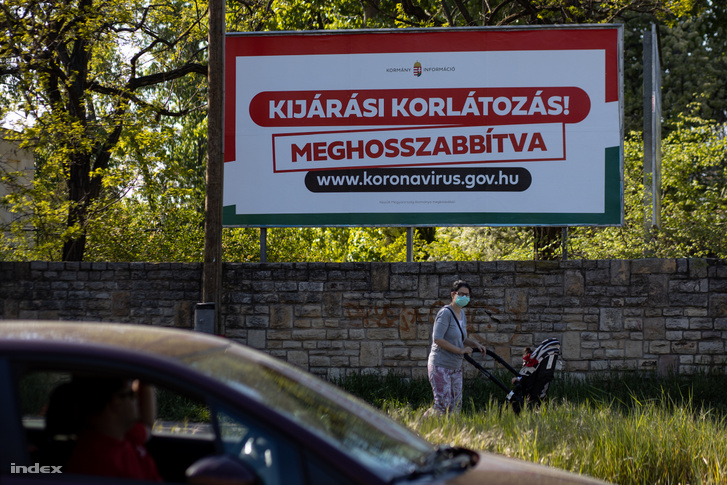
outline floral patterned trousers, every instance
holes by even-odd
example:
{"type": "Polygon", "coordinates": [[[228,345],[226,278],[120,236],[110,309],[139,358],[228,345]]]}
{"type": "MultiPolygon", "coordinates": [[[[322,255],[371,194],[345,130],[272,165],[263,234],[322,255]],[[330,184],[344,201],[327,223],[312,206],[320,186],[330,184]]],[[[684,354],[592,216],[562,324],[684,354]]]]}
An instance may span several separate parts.
{"type": "Polygon", "coordinates": [[[455,370],[428,364],[428,377],[433,390],[434,400],[434,404],[425,414],[426,417],[435,413],[441,414],[450,413],[460,413],[462,402],[463,374],[462,368],[455,370]]]}

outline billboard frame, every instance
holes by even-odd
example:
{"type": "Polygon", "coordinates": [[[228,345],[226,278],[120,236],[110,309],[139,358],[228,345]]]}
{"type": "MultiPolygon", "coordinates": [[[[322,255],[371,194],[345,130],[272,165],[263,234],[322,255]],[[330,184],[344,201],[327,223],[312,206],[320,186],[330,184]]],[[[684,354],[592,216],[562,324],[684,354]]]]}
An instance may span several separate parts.
{"type": "MultiPolygon", "coordinates": [[[[236,81],[235,69],[230,67],[240,52],[229,47],[231,39],[244,38],[250,45],[245,48],[253,55],[276,51],[281,42],[291,42],[287,48],[290,55],[309,55],[296,39],[325,38],[325,42],[347,42],[341,36],[357,37],[409,35],[408,43],[418,34],[450,32],[469,37],[482,33],[515,33],[519,36],[539,35],[547,31],[587,31],[604,30],[613,31],[616,37],[615,52],[608,52],[606,69],[617,79],[607,84],[608,96],[617,98],[619,123],[618,144],[605,148],[603,156],[603,211],[599,213],[567,212],[464,212],[363,212],[359,213],[339,212],[256,214],[238,214],[236,205],[223,206],[223,225],[227,227],[299,227],[428,226],[433,227],[458,226],[623,226],[624,216],[623,193],[624,124],[623,43],[623,26],[616,24],[586,24],[580,25],[481,27],[449,29],[369,29],[322,31],[228,33],[226,54],[225,153],[226,163],[235,159],[235,101],[230,92],[236,81]]],[[[495,51],[512,49],[506,45],[500,45],[495,51]]],[[[548,50],[546,46],[540,45],[534,50],[548,50]]],[[[370,37],[381,43],[385,37],[370,37]]],[[[589,46],[579,46],[573,49],[583,50],[589,46]]]]}

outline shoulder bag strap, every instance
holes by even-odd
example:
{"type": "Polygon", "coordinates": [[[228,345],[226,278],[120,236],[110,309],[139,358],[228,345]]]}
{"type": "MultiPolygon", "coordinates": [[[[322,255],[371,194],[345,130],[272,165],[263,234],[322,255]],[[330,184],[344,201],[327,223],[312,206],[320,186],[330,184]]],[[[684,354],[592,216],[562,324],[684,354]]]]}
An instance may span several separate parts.
{"type": "Polygon", "coordinates": [[[454,311],[451,307],[447,305],[446,307],[452,314],[454,318],[457,323],[457,326],[460,331],[463,341],[463,346],[464,344],[465,337],[459,321],[454,311]]]}

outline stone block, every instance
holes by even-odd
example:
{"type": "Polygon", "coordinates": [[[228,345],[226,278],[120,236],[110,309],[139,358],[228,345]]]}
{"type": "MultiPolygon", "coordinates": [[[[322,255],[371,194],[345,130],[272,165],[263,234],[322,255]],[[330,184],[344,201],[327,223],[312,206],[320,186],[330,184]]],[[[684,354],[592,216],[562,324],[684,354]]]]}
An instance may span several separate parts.
{"type": "Polygon", "coordinates": [[[624,318],[624,328],[632,332],[637,331],[639,332],[643,330],[643,324],[641,318],[624,318]]]}
{"type": "Polygon", "coordinates": [[[699,353],[704,354],[721,354],[725,352],[725,345],[724,340],[720,339],[718,340],[707,340],[699,342],[698,347],[699,353]]]}
{"type": "Polygon", "coordinates": [[[605,352],[605,357],[609,360],[614,360],[623,359],[625,355],[624,349],[616,348],[612,349],[606,349],[605,352]]]}
{"type": "Polygon", "coordinates": [[[631,263],[631,271],[636,274],[657,274],[662,273],[671,274],[676,272],[677,265],[675,259],[664,259],[650,258],[648,259],[643,259],[633,260],[631,263]]]}
{"type": "Polygon", "coordinates": [[[518,334],[514,335],[510,342],[512,346],[529,347],[534,347],[534,339],[532,334],[518,334]]]}
{"type": "Polygon", "coordinates": [[[331,367],[331,357],[327,356],[319,355],[309,355],[309,367],[331,367]]]}
{"type": "Polygon", "coordinates": [[[693,341],[679,341],[672,343],[672,351],[677,354],[694,354],[697,350],[697,342],[693,341]]]}
{"type": "Polygon", "coordinates": [[[667,330],[665,334],[665,338],[670,341],[681,340],[684,338],[684,332],[682,331],[669,331],[667,330]]]}
{"type": "Polygon", "coordinates": [[[619,372],[626,371],[631,371],[637,369],[637,360],[633,359],[621,359],[617,360],[612,360],[609,362],[611,370],[619,372]]]}
{"type": "Polygon", "coordinates": [[[583,274],[580,270],[568,270],[565,272],[564,285],[564,294],[567,296],[581,296],[585,293],[585,288],[584,284],[585,282],[583,274]]]}
{"type": "Polygon", "coordinates": [[[342,294],[339,292],[334,292],[328,291],[323,293],[322,298],[322,315],[326,317],[340,317],[343,315],[342,306],[342,294]]]}
{"type": "Polygon", "coordinates": [[[383,358],[391,360],[409,360],[409,347],[387,347],[383,349],[383,358]]]}
{"type": "Polygon", "coordinates": [[[325,339],[326,335],[326,329],[294,329],[291,334],[291,338],[295,340],[316,341],[325,339]]]}
{"type": "Polygon", "coordinates": [[[381,342],[362,342],[360,350],[359,363],[360,367],[380,367],[383,360],[383,347],[381,342]]]}
{"type": "Polygon", "coordinates": [[[505,296],[505,311],[517,314],[522,314],[528,312],[528,296],[527,289],[506,289],[505,296]]]}
{"type": "Polygon", "coordinates": [[[390,265],[387,263],[372,263],[370,271],[371,271],[370,278],[371,289],[374,291],[385,291],[389,290],[389,281],[390,265]]]}
{"type": "Polygon", "coordinates": [[[649,353],[654,354],[669,354],[671,351],[671,346],[670,342],[666,341],[651,341],[649,344],[649,353]]]}
{"type": "Polygon", "coordinates": [[[672,374],[677,373],[679,369],[679,363],[678,356],[672,355],[663,355],[658,358],[657,371],[658,375],[663,376],[668,376],[672,374]]]}
{"type": "Polygon", "coordinates": [[[428,358],[430,347],[428,346],[418,346],[410,348],[410,356],[412,361],[426,361],[428,358]]]}
{"type": "Polygon", "coordinates": [[[710,318],[689,318],[689,330],[713,330],[713,320],[710,318]]]}
{"type": "Polygon", "coordinates": [[[610,284],[616,286],[625,286],[629,284],[630,272],[629,261],[623,260],[610,261],[610,284]]]}
{"type": "Polygon", "coordinates": [[[287,351],[286,358],[287,362],[291,364],[299,367],[305,370],[309,370],[309,359],[308,352],[304,351],[287,351]]]}
{"type": "Polygon", "coordinates": [[[581,341],[580,332],[565,332],[563,335],[561,345],[561,354],[564,359],[569,360],[576,360],[580,358],[581,352],[581,341]]]}
{"type": "Polygon", "coordinates": [[[270,328],[279,329],[292,328],[294,319],[293,311],[293,307],[289,305],[270,305],[270,315],[269,320],[270,324],[270,328]]]}
{"type": "Polygon", "coordinates": [[[385,328],[369,328],[366,332],[367,338],[371,340],[384,341],[389,341],[398,340],[399,336],[398,329],[394,328],[393,329],[385,328]]]}
{"type": "Polygon", "coordinates": [[[709,308],[710,314],[714,317],[727,317],[727,294],[712,294],[709,298],[709,308]]]}
{"type": "Polygon", "coordinates": [[[665,328],[671,330],[687,330],[689,327],[689,319],[685,317],[679,317],[675,318],[665,318],[665,328]]]}
{"type": "Polygon", "coordinates": [[[616,308],[603,308],[600,310],[599,323],[599,328],[601,331],[608,332],[619,331],[624,330],[624,323],[623,310],[616,308]]]}
{"type": "Polygon", "coordinates": [[[431,274],[424,274],[419,276],[419,286],[418,297],[425,299],[437,299],[439,296],[440,285],[438,276],[431,274]]]}
{"type": "Polygon", "coordinates": [[[398,274],[390,277],[391,284],[390,291],[415,291],[417,290],[419,278],[415,275],[404,275],[398,274]]]}
{"type": "Polygon", "coordinates": [[[130,292],[126,291],[121,291],[115,292],[111,295],[111,305],[112,311],[111,313],[113,317],[126,317],[129,315],[131,296],[130,292]]]}
{"type": "Polygon", "coordinates": [[[664,318],[645,318],[643,323],[644,327],[643,332],[645,340],[657,340],[664,339],[666,334],[666,323],[664,318]]]}
{"type": "Polygon", "coordinates": [[[624,356],[627,358],[639,358],[643,357],[644,351],[644,341],[625,341],[624,356]]]}
{"type": "Polygon", "coordinates": [[[263,350],[267,348],[266,331],[264,330],[247,330],[247,345],[254,348],[263,350]]]}
{"type": "Polygon", "coordinates": [[[269,327],[269,317],[262,315],[252,315],[245,318],[245,327],[250,328],[265,329],[269,327]]]}
{"type": "Polygon", "coordinates": [[[709,266],[706,260],[702,259],[688,259],[688,266],[689,276],[693,278],[703,278],[708,276],[708,270],[709,266]]]}
{"type": "Polygon", "coordinates": [[[412,308],[405,308],[400,311],[398,318],[399,335],[401,339],[408,340],[414,340],[418,338],[417,331],[416,314],[416,310],[412,308]]]}

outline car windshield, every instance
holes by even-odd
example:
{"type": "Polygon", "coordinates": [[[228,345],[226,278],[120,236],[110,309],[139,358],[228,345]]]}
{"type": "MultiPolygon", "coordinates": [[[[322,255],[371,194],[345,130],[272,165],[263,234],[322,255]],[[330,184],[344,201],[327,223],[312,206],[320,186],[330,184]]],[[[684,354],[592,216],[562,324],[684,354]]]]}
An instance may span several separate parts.
{"type": "Polygon", "coordinates": [[[286,416],[356,458],[385,479],[390,479],[421,465],[434,450],[433,446],[403,426],[395,422],[368,405],[321,379],[263,355],[255,355],[252,359],[249,352],[233,345],[204,352],[175,356],[201,372],[221,380],[243,393],[286,416]]]}

